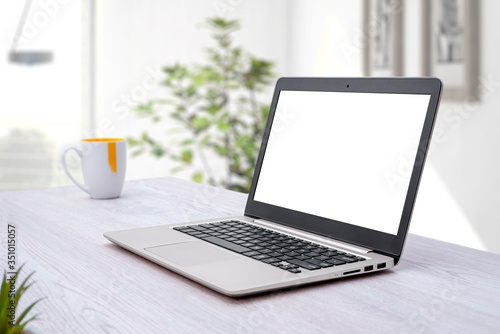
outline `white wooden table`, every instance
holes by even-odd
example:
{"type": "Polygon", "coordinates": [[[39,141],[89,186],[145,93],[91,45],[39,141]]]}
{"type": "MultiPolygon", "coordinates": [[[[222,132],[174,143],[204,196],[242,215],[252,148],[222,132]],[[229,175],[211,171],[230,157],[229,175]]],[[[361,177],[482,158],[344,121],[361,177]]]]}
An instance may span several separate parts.
{"type": "Polygon", "coordinates": [[[17,264],[26,263],[26,272],[35,270],[35,283],[24,298],[21,307],[41,297],[48,297],[35,307],[41,318],[32,324],[42,333],[356,333],[360,332],[399,333],[459,332],[464,333],[500,333],[500,256],[414,235],[409,235],[401,264],[385,272],[251,297],[234,299],[221,295],[111,244],[102,235],[105,231],[213,218],[243,214],[246,195],[170,178],[161,178],[127,182],[121,198],[114,200],[92,200],[75,187],[68,187],[0,193],[2,268],[7,268],[7,224],[16,225],[17,264]]]}

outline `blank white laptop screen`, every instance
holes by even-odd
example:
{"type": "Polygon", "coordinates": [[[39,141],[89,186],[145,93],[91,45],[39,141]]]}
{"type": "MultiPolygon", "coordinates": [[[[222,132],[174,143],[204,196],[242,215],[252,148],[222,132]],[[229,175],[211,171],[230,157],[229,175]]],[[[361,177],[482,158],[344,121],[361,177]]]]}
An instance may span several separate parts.
{"type": "Polygon", "coordinates": [[[406,176],[401,171],[414,163],[419,141],[431,95],[419,94],[399,94],[347,92],[289,91],[282,90],[280,94],[254,197],[257,201],[395,235],[397,234],[409,184],[411,168],[406,176]],[[394,183],[393,177],[399,181],[394,183]]]}

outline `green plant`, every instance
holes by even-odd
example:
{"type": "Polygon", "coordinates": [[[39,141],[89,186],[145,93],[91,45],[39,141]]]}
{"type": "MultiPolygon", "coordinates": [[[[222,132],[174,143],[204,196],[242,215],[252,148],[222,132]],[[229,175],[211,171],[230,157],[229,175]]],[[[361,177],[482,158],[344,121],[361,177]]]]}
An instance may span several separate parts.
{"type": "Polygon", "coordinates": [[[201,168],[197,167],[192,175],[192,180],[243,192],[249,191],[258,152],[269,110],[268,104],[259,102],[258,96],[273,80],[273,63],[256,57],[233,45],[232,34],[241,27],[237,21],[218,18],[207,19],[207,26],[211,31],[216,45],[205,50],[207,63],[203,65],[183,65],[176,63],[163,68],[166,77],[162,84],[167,90],[168,97],[163,99],[155,99],[138,106],[135,111],[138,116],[148,118],[154,123],[173,121],[183,129],[183,134],[171,138],[171,142],[165,143],[146,132],[137,138],[128,138],[129,146],[133,148],[133,157],[147,152],[157,157],[166,157],[178,164],[171,170],[175,172],[194,165],[195,160],[199,161],[201,168]],[[216,170],[214,165],[225,166],[216,170]]]}
{"type": "Polygon", "coordinates": [[[37,319],[37,315],[34,316],[26,320],[25,319],[28,314],[32,309],[40,300],[36,301],[27,307],[21,314],[17,315],[17,308],[19,301],[22,296],[31,285],[32,284],[27,284],[28,281],[34,273],[32,273],[16,288],[18,278],[23,266],[21,266],[17,272],[8,279],[7,278],[6,272],[4,272],[3,278],[0,290],[0,333],[13,334],[24,333],[25,326],[33,320],[37,319]]]}

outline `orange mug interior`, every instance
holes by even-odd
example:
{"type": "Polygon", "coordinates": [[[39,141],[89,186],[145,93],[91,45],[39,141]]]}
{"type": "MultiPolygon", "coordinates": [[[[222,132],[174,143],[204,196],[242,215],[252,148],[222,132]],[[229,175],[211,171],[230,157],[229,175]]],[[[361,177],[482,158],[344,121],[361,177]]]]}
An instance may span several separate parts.
{"type": "Polygon", "coordinates": [[[120,138],[92,138],[88,139],[82,139],[82,141],[89,142],[112,142],[123,141],[126,139],[120,138]]]}

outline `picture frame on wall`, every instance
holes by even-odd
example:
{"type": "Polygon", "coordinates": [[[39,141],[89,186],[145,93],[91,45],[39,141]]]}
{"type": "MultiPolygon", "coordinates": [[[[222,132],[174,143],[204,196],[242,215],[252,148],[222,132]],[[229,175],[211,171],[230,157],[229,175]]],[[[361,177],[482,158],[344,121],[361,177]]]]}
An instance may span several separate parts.
{"type": "Polygon", "coordinates": [[[363,0],[363,25],[362,30],[366,39],[366,43],[363,52],[363,75],[368,76],[386,77],[391,76],[399,76],[403,75],[403,48],[402,44],[403,32],[402,12],[403,8],[402,0],[363,0]]]}
{"type": "Polygon", "coordinates": [[[440,78],[443,82],[443,91],[442,98],[448,100],[478,100],[475,91],[478,84],[479,68],[478,16],[479,6],[477,0],[422,0],[422,71],[424,76],[434,76],[440,78]]]}

